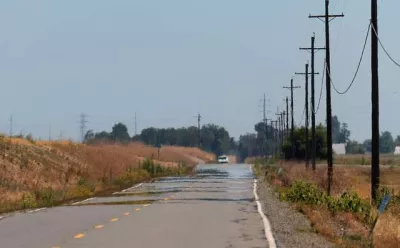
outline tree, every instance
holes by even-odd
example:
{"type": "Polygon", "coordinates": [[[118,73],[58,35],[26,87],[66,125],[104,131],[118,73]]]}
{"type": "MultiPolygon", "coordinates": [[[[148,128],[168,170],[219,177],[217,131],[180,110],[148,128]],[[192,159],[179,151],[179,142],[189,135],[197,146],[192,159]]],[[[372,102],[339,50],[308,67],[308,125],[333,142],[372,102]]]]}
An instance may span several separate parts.
{"type": "Polygon", "coordinates": [[[112,140],[123,143],[129,142],[130,140],[130,138],[127,127],[122,123],[118,123],[113,126],[112,131],[110,134],[112,140]]]}
{"type": "Polygon", "coordinates": [[[351,132],[348,129],[348,124],[346,123],[342,123],[342,126],[340,131],[338,143],[345,143],[350,141],[350,136],[351,132]]]}
{"type": "Polygon", "coordinates": [[[350,135],[351,133],[348,128],[348,124],[347,123],[343,123],[341,124],[337,116],[336,115],[332,117],[332,139],[333,143],[345,143],[349,141],[350,141],[350,135]]]}
{"type": "Polygon", "coordinates": [[[396,146],[400,146],[400,135],[398,135],[395,140],[395,144],[396,146]]]}
{"type": "Polygon", "coordinates": [[[339,121],[337,116],[335,115],[333,116],[332,117],[332,142],[335,143],[340,143],[340,131],[341,125],[339,121]]]}
{"type": "Polygon", "coordinates": [[[393,153],[395,148],[395,144],[392,136],[390,132],[386,131],[382,133],[380,137],[380,152],[383,153],[393,153]]]}
{"type": "MultiPolygon", "coordinates": [[[[294,132],[295,146],[295,157],[292,157],[291,137],[287,137],[287,138],[281,148],[283,153],[284,153],[285,159],[305,159],[305,154],[306,141],[304,133],[306,128],[302,127],[300,128],[295,128],[294,132]]],[[[320,159],[326,159],[327,155],[327,144],[326,131],[326,127],[321,124],[316,127],[316,157],[320,159]]],[[[309,147],[311,147],[311,137],[309,137],[309,143],[310,141],[309,147]]]]}
{"type": "Polygon", "coordinates": [[[95,135],[93,131],[94,130],[88,130],[85,135],[84,138],[84,143],[88,143],[92,141],[93,141],[94,137],[95,139],[95,135]]]}
{"type": "Polygon", "coordinates": [[[363,144],[360,144],[356,141],[351,141],[346,144],[346,154],[364,154],[365,152],[365,150],[363,144]]]}
{"type": "Polygon", "coordinates": [[[248,157],[260,155],[257,153],[256,145],[257,135],[252,133],[248,133],[244,135],[242,135],[239,137],[238,146],[238,152],[240,160],[242,162],[248,157]]]}
{"type": "Polygon", "coordinates": [[[365,151],[370,153],[372,150],[372,140],[370,139],[368,139],[363,142],[363,147],[365,151]]]}

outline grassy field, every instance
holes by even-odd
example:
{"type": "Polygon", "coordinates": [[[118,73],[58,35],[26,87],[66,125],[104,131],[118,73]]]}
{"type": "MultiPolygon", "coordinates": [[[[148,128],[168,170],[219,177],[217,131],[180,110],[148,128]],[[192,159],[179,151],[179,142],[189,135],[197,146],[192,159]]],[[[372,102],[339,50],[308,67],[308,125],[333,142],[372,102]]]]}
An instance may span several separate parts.
{"type": "MultiPolygon", "coordinates": [[[[311,221],[315,231],[322,234],[332,241],[343,247],[369,247],[369,233],[370,227],[377,213],[376,206],[371,204],[370,191],[370,167],[366,166],[346,165],[335,165],[332,190],[332,196],[326,196],[327,180],[327,164],[318,164],[316,172],[306,171],[304,163],[286,162],[282,161],[271,165],[256,164],[259,169],[259,176],[269,181],[278,191],[282,200],[286,200],[292,203],[294,207],[306,215],[311,221]]],[[[394,166],[386,166],[381,168],[381,184],[393,197],[387,211],[379,218],[373,236],[375,247],[398,247],[400,240],[400,167],[394,166]]]]}
{"type": "Polygon", "coordinates": [[[195,148],[173,147],[162,147],[159,154],[158,149],[138,143],[134,143],[126,145],[110,144],[102,144],[90,146],[64,141],[55,142],[43,141],[32,141],[15,138],[0,137],[0,195],[0,213],[21,209],[25,209],[43,206],[49,206],[77,198],[92,196],[105,191],[114,190],[154,177],[168,175],[174,175],[188,172],[198,162],[196,158],[207,162],[216,159],[213,155],[195,148]]]}
{"type": "MultiPolygon", "coordinates": [[[[348,165],[370,165],[371,163],[371,155],[367,154],[352,155],[348,154],[350,155],[336,155],[334,158],[334,162],[335,164],[348,165]]],[[[386,166],[400,166],[400,155],[388,154],[381,154],[380,157],[380,164],[386,166]]]]}

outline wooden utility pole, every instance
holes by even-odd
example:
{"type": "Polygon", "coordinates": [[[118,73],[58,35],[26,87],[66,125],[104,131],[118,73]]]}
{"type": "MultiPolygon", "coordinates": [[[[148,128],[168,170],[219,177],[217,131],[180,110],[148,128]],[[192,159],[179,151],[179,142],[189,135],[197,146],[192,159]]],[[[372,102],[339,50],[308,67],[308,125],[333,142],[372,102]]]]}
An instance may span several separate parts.
{"type": "Polygon", "coordinates": [[[286,125],[287,135],[289,131],[289,110],[288,97],[286,97],[286,125]]]}
{"type": "Polygon", "coordinates": [[[372,146],[371,173],[371,196],[374,202],[377,200],[377,192],[379,188],[380,181],[379,150],[379,95],[378,54],[378,7],[377,0],[371,0],[371,28],[376,32],[372,32],[371,37],[371,66],[372,80],[371,84],[372,88],[371,92],[372,108],[372,146]]]}
{"type": "Polygon", "coordinates": [[[319,74],[320,73],[315,73],[315,55],[316,51],[323,50],[325,50],[325,48],[316,48],[315,45],[315,36],[314,34],[311,38],[311,48],[302,48],[301,46],[300,50],[311,50],[311,127],[312,138],[311,147],[311,152],[312,168],[314,172],[316,169],[316,141],[315,114],[316,116],[315,109],[315,75],[319,74]]]}
{"type": "Polygon", "coordinates": [[[293,86],[293,79],[292,77],[290,87],[282,87],[285,88],[290,89],[291,93],[291,138],[292,154],[292,158],[294,158],[295,154],[295,148],[294,131],[294,100],[293,89],[300,88],[302,87],[298,86],[293,86]]]}
{"type": "Polygon", "coordinates": [[[329,196],[331,193],[331,189],[333,178],[333,161],[332,138],[332,119],[331,96],[331,76],[332,74],[330,60],[330,29],[329,25],[331,18],[344,17],[344,14],[339,15],[329,15],[329,0],[325,0],[325,15],[309,16],[309,18],[317,18],[321,20],[324,18],[325,26],[326,45],[325,43],[326,51],[326,86],[326,110],[327,114],[326,118],[327,122],[327,140],[328,174],[328,186],[327,190],[329,196]]]}
{"type": "Polygon", "coordinates": [[[200,149],[202,144],[201,139],[201,115],[199,114],[197,115],[198,129],[198,146],[200,149]]]}
{"type": "Polygon", "coordinates": [[[309,70],[309,66],[308,62],[305,66],[305,73],[294,73],[297,75],[304,75],[305,77],[305,112],[306,116],[305,123],[305,143],[306,141],[305,148],[305,155],[306,169],[308,169],[309,165],[309,133],[308,135],[309,117],[308,94],[308,83],[309,73],[308,68],[309,70]]]}
{"type": "Polygon", "coordinates": [[[274,115],[278,116],[277,123],[277,149],[276,149],[278,153],[279,156],[280,152],[280,148],[282,144],[281,142],[282,138],[282,131],[281,126],[282,122],[281,117],[282,117],[281,113],[278,112],[274,115]]]}

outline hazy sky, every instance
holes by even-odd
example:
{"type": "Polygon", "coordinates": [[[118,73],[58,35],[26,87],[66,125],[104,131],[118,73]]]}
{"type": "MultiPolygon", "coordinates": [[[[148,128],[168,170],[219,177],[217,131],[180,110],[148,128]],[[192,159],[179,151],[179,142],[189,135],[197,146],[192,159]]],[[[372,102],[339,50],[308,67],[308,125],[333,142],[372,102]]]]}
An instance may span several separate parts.
{"type": "MultiPolygon", "coordinates": [[[[254,0],[250,1],[238,0],[140,0],[79,0],[60,1],[48,0],[7,0],[0,2],[0,81],[2,86],[0,131],[9,132],[9,116],[13,114],[14,132],[32,133],[36,137],[47,138],[50,125],[53,138],[60,136],[77,138],[79,134],[79,113],[88,114],[88,128],[96,130],[109,130],[115,122],[121,121],[127,124],[132,134],[134,113],[137,112],[139,129],[151,126],[162,127],[172,126],[177,127],[196,124],[195,115],[200,111],[204,122],[224,125],[233,136],[253,131],[254,124],[262,118],[260,99],[265,91],[270,101],[271,117],[276,111],[277,106],[284,108],[283,98],[289,93],[282,85],[288,85],[295,71],[302,72],[310,53],[298,50],[298,46],[310,46],[310,35],[315,32],[317,46],[324,46],[324,25],[320,20],[307,18],[309,13],[323,14],[325,0],[254,0]]],[[[331,21],[332,63],[332,78],[339,89],[344,90],[350,82],[358,62],[370,17],[370,2],[363,0],[331,0],[332,13],[344,13],[347,17],[331,21]]],[[[353,139],[362,140],[370,136],[371,103],[370,96],[370,46],[369,41],[358,79],[348,94],[341,96],[333,93],[333,113],[339,116],[340,121],[348,123],[353,139]]],[[[388,130],[397,135],[400,118],[395,111],[400,102],[399,83],[400,69],[393,65],[381,51],[380,62],[381,131],[388,130]]],[[[387,0],[379,3],[380,38],[392,55],[400,60],[400,38],[397,18],[400,1],[387,0]]],[[[304,107],[304,87],[295,92],[295,116],[298,123],[304,107]]],[[[318,72],[322,72],[324,53],[320,52],[316,55],[318,72]]],[[[317,116],[318,121],[325,120],[325,96],[317,116]]],[[[320,95],[321,75],[316,80],[316,95],[320,95]]],[[[305,86],[303,77],[295,77],[295,84],[305,86]]]]}

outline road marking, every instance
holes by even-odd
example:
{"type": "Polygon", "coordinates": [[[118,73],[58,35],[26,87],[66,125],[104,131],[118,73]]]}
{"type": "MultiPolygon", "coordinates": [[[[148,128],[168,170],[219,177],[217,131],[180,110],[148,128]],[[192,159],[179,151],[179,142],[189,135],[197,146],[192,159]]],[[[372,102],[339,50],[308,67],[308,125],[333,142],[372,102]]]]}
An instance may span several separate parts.
{"type": "Polygon", "coordinates": [[[91,198],[85,199],[85,200],[73,203],[72,205],[76,205],[81,204],[87,201],[93,200],[95,198],[93,197],[91,198]]]}
{"type": "Polygon", "coordinates": [[[79,239],[85,237],[85,234],[84,233],[80,233],[74,236],[75,239],[79,239]]]}
{"type": "MultiPolygon", "coordinates": [[[[35,210],[28,211],[28,213],[32,213],[41,211],[47,208],[39,208],[37,209],[33,209],[35,210]]],[[[0,217],[0,219],[1,219],[1,218],[0,217]]]]}
{"type": "Polygon", "coordinates": [[[96,229],[100,229],[104,227],[104,225],[97,225],[93,227],[96,229]]]}
{"type": "Polygon", "coordinates": [[[51,248],[60,248],[60,246],[54,246],[51,248]]]}
{"type": "Polygon", "coordinates": [[[110,220],[110,222],[114,222],[118,221],[118,218],[114,218],[110,220]]]}
{"type": "Polygon", "coordinates": [[[149,206],[149,204],[145,204],[145,205],[142,206],[145,207],[149,206]]]}
{"type": "Polygon", "coordinates": [[[113,195],[125,192],[132,189],[140,187],[144,184],[142,183],[140,183],[134,186],[123,190],[119,192],[114,192],[113,195]]]}
{"type": "Polygon", "coordinates": [[[129,216],[130,214],[131,213],[127,212],[123,214],[126,216],[129,216]]]}
{"type": "Polygon", "coordinates": [[[258,211],[261,216],[262,217],[265,231],[265,235],[267,239],[269,244],[269,248],[276,248],[276,243],[274,238],[272,232],[271,226],[269,221],[262,210],[262,208],[257,192],[257,181],[258,180],[254,179],[254,185],[253,194],[254,194],[257,205],[257,207],[258,211]]]}
{"type": "Polygon", "coordinates": [[[136,212],[140,211],[140,208],[136,208],[135,211],[138,211],[136,212]]]}
{"type": "Polygon", "coordinates": [[[169,199],[168,197],[163,199],[166,201],[170,200],[169,199]]]}

